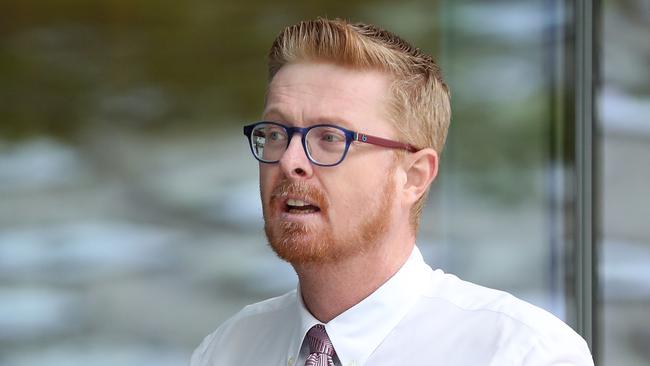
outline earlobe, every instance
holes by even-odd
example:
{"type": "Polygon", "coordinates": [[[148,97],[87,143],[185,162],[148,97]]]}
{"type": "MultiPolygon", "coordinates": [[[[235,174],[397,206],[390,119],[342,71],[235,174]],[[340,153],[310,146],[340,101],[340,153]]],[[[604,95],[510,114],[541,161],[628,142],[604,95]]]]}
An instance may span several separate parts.
{"type": "Polygon", "coordinates": [[[416,202],[426,191],[437,175],[438,169],[438,155],[434,149],[426,148],[412,154],[406,167],[406,183],[404,187],[409,202],[416,202]]]}

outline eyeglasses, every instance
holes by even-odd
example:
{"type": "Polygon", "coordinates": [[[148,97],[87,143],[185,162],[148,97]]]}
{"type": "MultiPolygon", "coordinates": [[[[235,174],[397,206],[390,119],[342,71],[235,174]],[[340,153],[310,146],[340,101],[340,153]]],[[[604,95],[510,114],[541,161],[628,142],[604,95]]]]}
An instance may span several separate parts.
{"type": "Polygon", "coordinates": [[[409,144],[399,142],[352,131],[339,126],[328,124],[320,124],[304,128],[286,126],[276,122],[261,121],[243,127],[244,135],[248,138],[252,153],[257,160],[263,163],[277,163],[282,157],[295,133],[301,133],[301,141],[306,155],[311,162],[320,166],[334,166],[340,164],[344,159],[352,142],[354,141],[371,144],[388,148],[401,149],[416,153],[418,149],[409,144]]]}

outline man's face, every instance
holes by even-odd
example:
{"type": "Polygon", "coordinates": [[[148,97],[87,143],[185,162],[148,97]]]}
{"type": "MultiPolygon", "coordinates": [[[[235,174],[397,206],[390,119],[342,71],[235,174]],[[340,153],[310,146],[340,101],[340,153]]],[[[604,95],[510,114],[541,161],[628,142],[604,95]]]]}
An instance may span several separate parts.
{"type": "MultiPolygon", "coordinates": [[[[272,247],[280,257],[294,264],[331,262],[342,258],[361,254],[380,244],[390,226],[395,212],[393,171],[396,162],[393,150],[366,144],[352,143],[345,159],[337,166],[323,167],[312,164],[305,154],[299,133],[292,140],[278,164],[260,164],[260,185],[266,233],[272,247]]],[[[356,71],[329,64],[317,63],[300,63],[285,65],[275,76],[270,84],[263,118],[290,126],[307,127],[317,124],[327,123],[376,136],[395,139],[395,133],[387,118],[390,80],[387,75],[373,71],[356,71]]]]}

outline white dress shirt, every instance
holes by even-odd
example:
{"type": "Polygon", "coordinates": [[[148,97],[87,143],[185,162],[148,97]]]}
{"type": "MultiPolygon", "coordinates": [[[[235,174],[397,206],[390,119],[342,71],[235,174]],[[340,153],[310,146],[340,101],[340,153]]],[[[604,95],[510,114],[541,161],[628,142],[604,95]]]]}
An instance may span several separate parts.
{"type": "MultiPolygon", "coordinates": [[[[336,352],[336,364],[344,366],[431,365],[488,365],[497,366],[520,365],[532,366],[545,365],[594,365],[590,353],[584,340],[558,318],[505,292],[490,289],[461,280],[440,270],[432,270],[425,262],[416,246],[408,260],[397,273],[371,295],[329,322],[325,327],[336,352]]],[[[303,366],[309,350],[303,341],[308,330],[318,322],[305,307],[298,290],[293,290],[285,295],[247,306],[204,339],[191,358],[190,366],[251,366],[256,365],[303,366]]]]}

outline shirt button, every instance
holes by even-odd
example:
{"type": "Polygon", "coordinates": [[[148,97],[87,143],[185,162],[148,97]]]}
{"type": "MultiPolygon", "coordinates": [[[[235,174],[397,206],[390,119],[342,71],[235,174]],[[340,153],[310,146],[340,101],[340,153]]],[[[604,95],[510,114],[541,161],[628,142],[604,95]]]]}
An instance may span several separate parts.
{"type": "Polygon", "coordinates": [[[350,366],[355,366],[357,365],[356,361],[352,361],[347,365],[350,366]]]}
{"type": "Polygon", "coordinates": [[[294,358],[293,357],[289,357],[287,363],[288,366],[292,366],[294,362],[294,358]]]}

